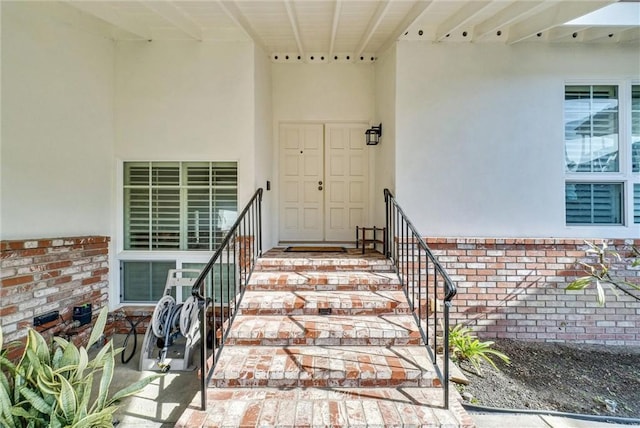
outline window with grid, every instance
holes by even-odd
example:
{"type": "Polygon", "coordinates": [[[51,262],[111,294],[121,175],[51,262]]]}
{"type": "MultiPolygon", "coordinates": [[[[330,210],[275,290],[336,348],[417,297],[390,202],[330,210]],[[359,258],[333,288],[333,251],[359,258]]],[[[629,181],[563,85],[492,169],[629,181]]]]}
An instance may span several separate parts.
{"type": "Polygon", "coordinates": [[[124,162],[124,250],[213,250],[218,246],[235,220],[237,213],[237,162],[124,162]]]}
{"type": "Polygon", "coordinates": [[[566,85],[565,89],[564,108],[564,146],[566,179],[565,192],[566,225],[624,225],[628,223],[640,223],[640,202],[638,174],[640,170],[640,85],[566,85]],[[620,129],[621,123],[625,125],[625,129],[620,129]]]}

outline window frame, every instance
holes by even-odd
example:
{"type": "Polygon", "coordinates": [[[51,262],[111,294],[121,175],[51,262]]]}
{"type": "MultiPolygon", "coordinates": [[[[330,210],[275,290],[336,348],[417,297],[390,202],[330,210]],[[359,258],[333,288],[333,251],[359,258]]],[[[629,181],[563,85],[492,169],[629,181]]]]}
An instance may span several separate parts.
{"type": "MultiPolygon", "coordinates": [[[[125,223],[124,182],[125,162],[179,162],[183,163],[222,162],[236,162],[237,183],[236,188],[236,197],[239,204],[242,193],[242,167],[239,159],[193,160],[149,159],[133,159],[116,159],[116,187],[115,191],[116,201],[116,218],[115,222],[116,232],[116,239],[114,244],[115,250],[112,265],[117,267],[111,270],[112,293],[110,293],[110,304],[116,307],[125,304],[134,304],[138,306],[153,306],[158,302],[132,302],[124,300],[124,286],[120,269],[122,262],[135,261],[158,262],[175,262],[176,269],[181,269],[183,264],[192,263],[199,263],[206,264],[212,256],[212,250],[152,250],[148,249],[142,250],[124,250],[125,239],[124,232],[125,223]]],[[[228,259],[233,262],[235,255],[231,252],[228,259]]],[[[226,254],[222,258],[222,263],[227,263],[226,254]]]]}
{"type": "Polygon", "coordinates": [[[562,92],[562,145],[562,154],[561,158],[563,175],[562,191],[563,199],[563,219],[566,230],[581,230],[585,233],[593,234],[600,230],[604,233],[609,234],[619,232],[626,235],[630,229],[640,227],[639,223],[634,223],[634,184],[640,184],[640,173],[632,173],[631,141],[632,137],[631,122],[632,106],[632,86],[640,85],[640,80],[630,79],[571,79],[563,81],[562,92]],[[565,155],[566,151],[565,128],[567,112],[565,108],[566,86],[616,86],[618,97],[618,146],[619,172],[577,172],[567,171],[565,155]],[[600,183],[613,184],[622,183],[622,192],[621,223],[594,223],[580,224],[567,222],[567,213],[566,188],[567,183],[574,183],[595,184],[600,183]]]}

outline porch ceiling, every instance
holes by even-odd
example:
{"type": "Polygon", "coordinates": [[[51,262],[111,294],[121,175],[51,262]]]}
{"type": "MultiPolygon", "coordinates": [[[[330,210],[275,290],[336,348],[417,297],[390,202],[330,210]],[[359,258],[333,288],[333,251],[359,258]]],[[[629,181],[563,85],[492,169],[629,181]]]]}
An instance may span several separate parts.
{"type": "Polygon", "coordinates": [[[525,41],[589,43],[637,43],[640,39],[640,19],[621,25],[590,23],[566,26],[567,22],[608,5],[617,0],[168,0],[122,1],[68,0],[67,4],[111,24],[113,38],[123,40],[253,40],[262,47],[277,61],[338,61],[371,60],[398,40],[420,40],[445,43],[489,42],[511,44],[525,41]]]}

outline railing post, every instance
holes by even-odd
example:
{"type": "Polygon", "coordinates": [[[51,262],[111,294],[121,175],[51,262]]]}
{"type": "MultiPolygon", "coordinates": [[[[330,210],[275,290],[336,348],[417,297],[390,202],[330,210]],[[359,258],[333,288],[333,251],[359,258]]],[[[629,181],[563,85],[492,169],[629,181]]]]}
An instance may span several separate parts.
{"type": "Polygon", "coordinates": [[[383,246],[384,254],[388,258],[390,255],[389,247],[390,237],[390,205],[388,189],[384,189],[385,211],[385,230],[384,234],[385,234],[383,246]]]}
{"type": "Polygon", "coordinates": [[[444,305],[444,331],[443,338],[444,342],[443,346],[444,352],[443,359],[444,357],[444,380],[443,384],[444,390],[444,406],[447,410],[449,407],[449,348],[448,344],[449,334],[449,311],[451,303],[450,301],[446,301],[444,305]]]}
{"type": "Polygon", "coordinates": [[[262,255],[262,211],[261,207],[262,201],[262,197],[263,193],[261,188],[259,192],[258,207],[258,225],[257,229],[258,239],[258,256],[261,257],[262,255]]]}
{"type": "Polygon", "coordinates": [[[261,212],[262,190],[260,187],[240,214],[217,248],[213,255],[196,280],[192,289],[191,294],[197,298],[202,307],[200,316],[201,348],[200,354],[201,376],[201,409],[206,411],[207,403],[207,397],[206,390],[231,325],[236,315],[236,310],[243,295],[245,287],[254,268],[256,260],[254,248],[258,245],[258,254],[262,256],[262,230],[261,212]],[[208,349],[207,345],[208,327],[207,313],[210,306],[212,310],[211,347],[211,367],[208,366],[208,349]],[[226,264],[226,282],[227,302],[224,302],[225,279],[223,264],[226,264]],[[233,298],[232,298],[230,266],[233,261],[233,298]],[[207,290],[206,277],[211,274],[211,290],[207,290]],[[219,309],[215,303],[216,291],[216,284],[218,284],[219,309]],[[216,283],[215,268],[219,267],[219,277],[216,283]],[[218,344],[218,328],[221,332],[218,344]],[[218,308],[220,319],[216,317],[218,308]],[[233,256],[230,255],[233,245],[233,256]]]}
{"type": "Polygon", "coordinates": [[[206,410],[206,404],[207,396],[206,398],[207,376],[206,364],[207,358],[207,339],[206,341],[207,333],[207,309],[206,286],[196,283],[196,285],[200,285],[200,289],[205,290],[203,294],[204,299],[200,319],[200,344],[201,374],[200,382],[201,384],[201,407],[203,411],[206,410]]]}
{"type": "Polygon", "coordinates": [[[449,358],[450,354],[448,344],[451,301],[456,293],[456,287],[429,248],[393,197],[394,196],[385,188],[385,216],[386,232],[385,255],[393,260],[405,294],[422,337],[442,384],[444,396],[443,400],[444,408],[449,408],[449,358]],[[441,325],[444,330],[442,336],[443,360],[444,368],[439,365],[437,356],[439,343],[438,336],[438,322],[441,315],[444,319],[441,325]],[[422,285],[422,251],[425,258],[424,291],[422,285]],[[441,314],[438,309],[438,301],[443,301],[444,308],[441,314]],[[422,301],[423,293],[426,306],[423,311],[422,301]],[[415,288],[416,278],[418,283],[418,291],[417,296],[415,288]],[[434,269],[430,275],[430,264],[434,269]],[[432,306],[428,299],[433,298],[432,306]],[[438,293],[441,286],[440,292],[441,300],[438,293]]]}

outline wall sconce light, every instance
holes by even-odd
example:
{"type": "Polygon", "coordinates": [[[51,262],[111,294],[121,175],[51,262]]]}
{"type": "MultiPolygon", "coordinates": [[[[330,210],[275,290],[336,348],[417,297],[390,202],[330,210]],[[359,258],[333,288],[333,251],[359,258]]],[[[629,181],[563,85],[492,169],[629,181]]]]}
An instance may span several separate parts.
{"type": "Polygon", "coordinates": [[[382,126],[380,122],[379,126],[373,126],[365,131],[366,143],[368,145],[376,145],[380,142],[380,138],[382,133],[382,126]]]}

